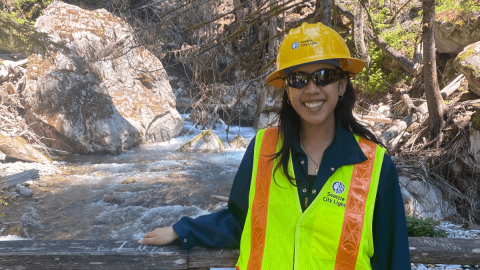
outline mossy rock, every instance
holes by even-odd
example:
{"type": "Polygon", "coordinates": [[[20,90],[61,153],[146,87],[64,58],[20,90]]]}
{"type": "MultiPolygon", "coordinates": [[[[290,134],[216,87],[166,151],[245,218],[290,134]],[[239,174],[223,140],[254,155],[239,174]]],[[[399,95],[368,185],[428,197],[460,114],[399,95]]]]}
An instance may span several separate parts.
{"type": "Polygon", "coordinates": [[[11,235],[19,236],[19,237],[23,236],[23,229],[21,225],[11,225],[8,229],[8,233],[6,234],[11,235]]]}
{"type": "Polygon", "coordinates": [[[480,41],[467,46],[462,52],[459,53],[454,61],[453,66],[458,72],[462,73],[466,77],[468,81],[469,89],[476,94],[480,96],[480,41]]]}
{"type": "Polygon", "coordinates": [[[246,148],[247,146],[247,144],[245,140],[241,135],[236,135],[230,143],[229,143],[232,148],[239,149],[246,148]]]}
{"type": "Polygon", "coordinates": [[[177,151],[188,152],[199,152],[203,153],[222,152],[225,150],[222,142],[214,132],[209,129],[204,131],[198,135],[181,146],[177,151]]]}

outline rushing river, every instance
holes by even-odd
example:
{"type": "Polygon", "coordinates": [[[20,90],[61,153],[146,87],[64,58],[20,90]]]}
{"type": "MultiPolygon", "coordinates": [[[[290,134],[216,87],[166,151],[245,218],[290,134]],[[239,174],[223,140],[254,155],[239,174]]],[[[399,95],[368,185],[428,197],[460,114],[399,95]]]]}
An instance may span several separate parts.
{"type": "MultiPolygon", "coordinates": [[[[41,240],[58,239],[139,239],[147,232],[159,227],[170,226],[184,216],[196,217],[226,208],[226,203],[211,199],[210,195],[228,196],[236,172],[246,149],[237,150],[228,146],[225,125],[214,130],[224,144],[226,151],[222,153],[189,153],[176,151],[181,145],[201,132],[186,121],[184,131],[190,130],[189,134],[173,139],[168,142],[145,144],[115,156],[105,155],[75,155],[49,166],[24,163],[14,163],[0,164],[0,170],[20,171],[37,166],[44,175],[30,186],[33,191],[33,197],[18,196],[17,200],[1,208],[0,212],[5,214],[0,220],[0,240],[17,240],[16,236],[9,235],[13,227],[21,228],[20,237],[41,240]]],[[[231,127],[228,136],[230,142],[238,133],[248,141],[256,134],[252,128],[231,127]]]]}

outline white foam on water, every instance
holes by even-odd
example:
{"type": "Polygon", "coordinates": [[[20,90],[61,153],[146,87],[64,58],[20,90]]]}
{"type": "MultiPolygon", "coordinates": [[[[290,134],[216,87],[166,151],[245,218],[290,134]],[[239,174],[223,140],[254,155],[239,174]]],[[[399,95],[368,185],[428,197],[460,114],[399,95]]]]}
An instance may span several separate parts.
{"type": "Polygon", "coordinates": [[[101,163],[103,164],[98,164],[88,165],[98,171],[99,170],[109,172],[130,172],[135,168],[136,164],[132,163],[101,163]]]}
{"type": "Polygon", "coordinates": [[[60,169],[64,167],[64,163],[54,162],[51,164],[34,163],[17,161],[13,163],[0,163],[0,176],[4,176],[22,172],[33,169],[38,170],[40,175],[52,175],[61,173],[60,169]]]}
{"type": "MultiPolygon", "coordinates": [[[[100,201],[95,203],[89,204],[88,209],[96,208],[100,207],[105,209],[96,217],[93,225],[101,226],[102,225],[119,225],[121,229],[112,230],[107,238],[112,239],[129,239],[138,240],[142,238],[144,234],[157,228],[169,226],[178,221],[181,217],[188,216],[193,218],[211,213],[196,206],[184,206],[178,205],[149,208],[141,206],[134,206],[120,207],[116,204],[111,204],[100,201]]],[[[134,197],[141,196],[141,194],[129,192],[123,192],[118,194],[119,200],[128,200],[129,197],[134,197]]]]}
{"type": "Polygon", "coordinates": [[[14,235],[8,235],[6,236],[0,236],[0,241],[10,241],[27,240],[32,240],[29,238],[24,238],[14,235]]]}

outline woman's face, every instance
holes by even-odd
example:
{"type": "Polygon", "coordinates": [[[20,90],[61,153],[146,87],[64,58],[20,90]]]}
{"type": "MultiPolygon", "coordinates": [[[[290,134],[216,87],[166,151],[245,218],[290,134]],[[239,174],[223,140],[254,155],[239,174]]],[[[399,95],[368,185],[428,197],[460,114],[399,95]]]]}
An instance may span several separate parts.
{"type": "MultiPolygon", "coordinates": [[[[318,86],[311,80],[309,80],[308,84],[300,90],[292,87],[287,87],[287,93],[291,102],[291,105],[299,115],[301,119],[302,125],[319,126],[331,121],[334,121],[334,110],[337,104],[340,95],[343,95],[346,89],[347,79],[343,78],[338,81],[325,86],[318,86]]],[[[328,64],[311,64],[298,68],[292,72],[301,72],[310,74],[320,69],[335,69],[335,66],[328,64]]]]}

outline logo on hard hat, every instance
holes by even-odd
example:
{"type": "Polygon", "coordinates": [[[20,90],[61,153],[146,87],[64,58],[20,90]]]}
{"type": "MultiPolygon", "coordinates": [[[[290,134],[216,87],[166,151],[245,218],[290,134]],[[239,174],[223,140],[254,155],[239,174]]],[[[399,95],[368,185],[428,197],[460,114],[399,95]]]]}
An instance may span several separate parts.
{"type": "Polygon", "coordinates": [[[299,48],[299,43],[298,42],[294,42],[292,45],[292,49],[294,49],[294,50],[299,48]]]}
{"type": "Polygon", "coordinates": [[[340,195],[341,194],[345,191],[345,185],[341,182],[338,181],[333,183],[332,188],[335,193],[340,195]]]}

